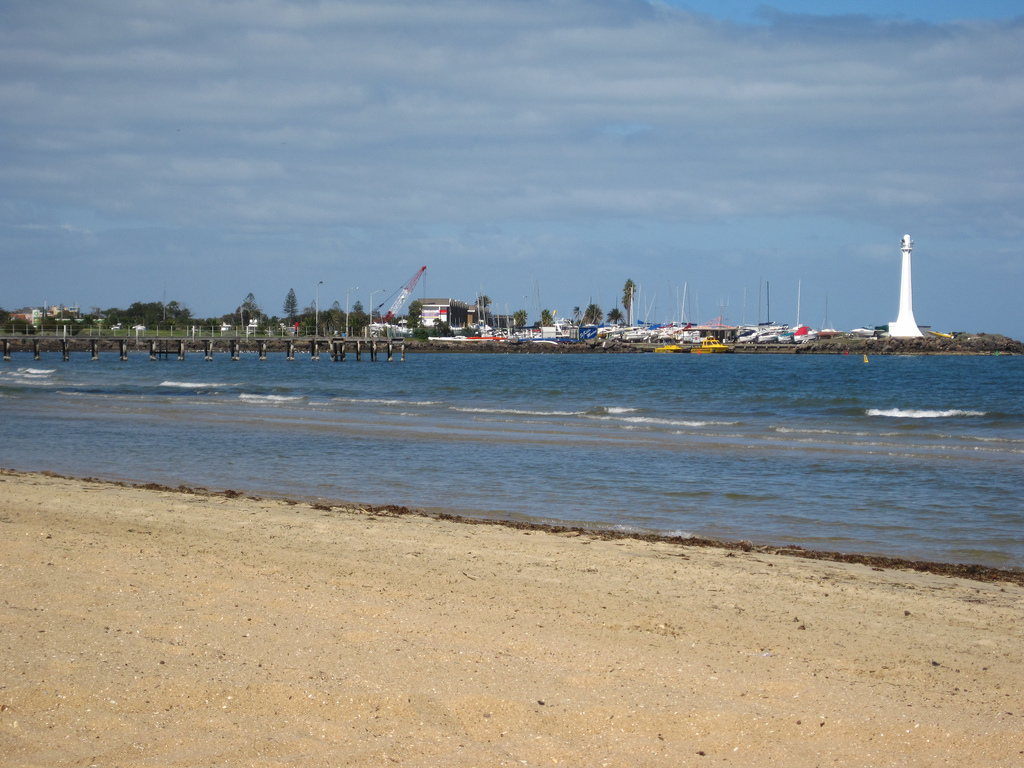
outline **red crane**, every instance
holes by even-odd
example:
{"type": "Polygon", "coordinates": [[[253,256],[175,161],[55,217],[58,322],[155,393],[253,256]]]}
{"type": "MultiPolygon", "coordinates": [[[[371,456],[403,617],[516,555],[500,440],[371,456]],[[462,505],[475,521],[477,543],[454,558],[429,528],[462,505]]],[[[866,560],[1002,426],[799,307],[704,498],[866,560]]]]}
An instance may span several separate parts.
{"type": "Polygon", "coordinates": [[[425,271],[427,267],[423,265],[402,288],[387,313],[383,318],[383,322],[389,322],[394,319],[403,306],[408,297],[411,293],[425,271]]]}

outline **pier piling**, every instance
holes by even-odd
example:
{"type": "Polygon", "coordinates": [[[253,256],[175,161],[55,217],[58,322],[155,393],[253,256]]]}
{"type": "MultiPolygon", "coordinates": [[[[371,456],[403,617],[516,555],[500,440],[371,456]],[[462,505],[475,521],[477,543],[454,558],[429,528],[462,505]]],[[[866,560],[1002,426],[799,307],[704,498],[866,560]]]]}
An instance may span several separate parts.
{"type": "MultiPolygon", "coordinates": [[[[72,350],[89,352],[91,360],[99,360],[101,347],[105,349],[117,346],[119,360],[127,362],[130,343],[133,350],[147,352],[151,361],[170,358],[175,354],[179,362],[186,360],[190,342],[198,353],[200,345],[206,361],[213,360],[215,347],[229,352],[231,361],[240,360],[244,338],[231,338],[197,337],[193,335],[164,338],[115,337],[111,338],[56,336],[45,338],[0,336],[4,361],[10,361],[14,350],[30,348],[35,362],[40,360],[42,351],[59,351],[63,360],[68,361],[72,350]]],[[[361,362],[364,351],[369,352],[369,361],[376,362],[382,352],[390,363],[398,357],[404,362],[406,347],[403,339],[381,338],[301,337],[277,340],[263,338],[253,339],[251,351],[257,352],[261,361],[267,361],[273,349],[285,351],[288,361],[294,361],[297,347],[308,343],[311,360],[319,361],[322,353],[328,354],[333,362],[345,362],[349,351],[354,351],[356,360],[361,362]]]]}

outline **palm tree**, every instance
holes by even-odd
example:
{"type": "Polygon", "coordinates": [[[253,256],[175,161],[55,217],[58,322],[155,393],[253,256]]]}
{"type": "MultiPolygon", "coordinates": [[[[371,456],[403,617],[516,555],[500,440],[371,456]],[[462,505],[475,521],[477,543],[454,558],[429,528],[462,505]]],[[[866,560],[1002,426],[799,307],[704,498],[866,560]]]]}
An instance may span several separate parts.
{"type": "Polygon", "coordinates": [[[583,323],[590,325],[600,325],[604,317],[605,316],[600,306],[594,303],[590,303],[586,308],[583,315],[583,323]]]}
{"type": "Polygon", "coordinates": [[[623,315],[620,309],[617,306],[608,312],[606,320],[610,323],[617,324],[621,323],[623,319],[623,315]]]}
{"type": "Polygon", "coordinates": [[[485,294],[479,294],[476,300],[476,305],[479,311],[477,323],[487,323],[489,318],[489,307],[492,302],[491,298],[485,294]]]}
{"type": "Polygon", "coordinates": [[[515,327],[522,328],[526,326],[528,318],[527,310],[523,309],[518,309],[513,315],[513,320],[515,327]]]}
{"type": "Polygon", "coordinates": [[[554,317],[552,312],[548,309],[543,309],[541,315],[540,322],[541,326],[550,326],[554,325],[554,317]]]}
{"type": "Polygon", "coordinates": [[[623,305],[626,311],[627,325],[633,325],[633,304],[636,291],[636,286],[632,279],[627,279],[623,291],[623,305]]]}

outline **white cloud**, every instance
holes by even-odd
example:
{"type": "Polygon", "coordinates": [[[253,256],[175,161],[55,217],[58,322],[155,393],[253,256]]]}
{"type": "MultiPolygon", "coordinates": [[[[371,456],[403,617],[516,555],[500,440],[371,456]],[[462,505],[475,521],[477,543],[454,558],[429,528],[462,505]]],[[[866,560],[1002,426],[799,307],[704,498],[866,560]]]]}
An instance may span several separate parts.
{"type": "MultiPolygon", "coordinates": [[[[1024,23],[976,22],[943,25],[853,17],[829,19],[776,14],[760,27],[723,22],[633,0],[538,2],[113,2],[84,4],[9,2],[0,14],[0,127],[5,137],[0,184],[7,222],[24,226],[46,211],[73,209],[108,222],[106,248],[137,255],[138,226],[178,230],[227,267],[237,255],[227,241],[254,230],[273,237],[251,245],[270,263],[283,242],[294,243],[304,269],[358,260],[350,233],[360,232],[359,253],[393,254],[401,246],[412,265],[440,252],[469,253],[470,269],[497,275],[516,253],[538,271],[565,258],[601,261],[633,240],[649,262],[608,267],[609,296],[630,269],[701,275],[716,252],[686,246],[694,234],[720,225],[745,234],[722,248],[781,270],[787,248],[796,259],[808,254],[806,226],[842,220],[845,234],[873,247],[880,232],[897,239],[910,225],[952,250],[981,233],[1002,245],[994,270],[1021,257],[1024,75],[1019,65],[1024,23]],[[766,250],[749,222],[801,222],[772,237],[779,245],[766,250]],[[498,232],[481,242],[464,233],[498,232]]],[[[716,291],[739,290],[758,276],[732,274],[734,289],[708,273],[716,291]]],[[[39,246],[0,232],[7,249],[39,246]]],[[[0,303],[22,303],[9,281],[0,303]]],[[[883,297],[866,310],[876,316],[892,303],[883,297]]],[[[559,273],[568,294],[572,279],[559,273]]]]}

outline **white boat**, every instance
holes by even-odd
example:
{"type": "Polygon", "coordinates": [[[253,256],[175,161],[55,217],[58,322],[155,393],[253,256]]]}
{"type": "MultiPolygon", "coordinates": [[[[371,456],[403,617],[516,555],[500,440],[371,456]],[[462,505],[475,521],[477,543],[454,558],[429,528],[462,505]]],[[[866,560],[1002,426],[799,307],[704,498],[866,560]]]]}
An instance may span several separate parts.
{"type": "Polygon", "coordinates": [[[797,343],[804,343],[815,340],[818,336],[817,332],[811,329],[807,326],[799,326],[793,333],[793,341],[797,343]]]}
{"type": "Polygon", "coordinates": [[[759,330],[757,326],[741,326],[738,330],[736,340],[739,343],[748,343],[755,342],[759,333],[759,330]]]}
{"type": "Polygon", "coordinates": [[[758,325],[758,334],[756,338],[757,343],[774,343],[779,341],[781,335],[787,333],[789,328],[788,324],[780,324],[764,323],[758,325]]]}

